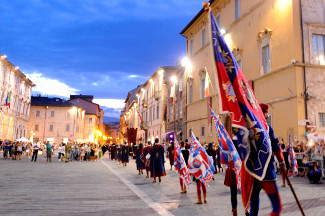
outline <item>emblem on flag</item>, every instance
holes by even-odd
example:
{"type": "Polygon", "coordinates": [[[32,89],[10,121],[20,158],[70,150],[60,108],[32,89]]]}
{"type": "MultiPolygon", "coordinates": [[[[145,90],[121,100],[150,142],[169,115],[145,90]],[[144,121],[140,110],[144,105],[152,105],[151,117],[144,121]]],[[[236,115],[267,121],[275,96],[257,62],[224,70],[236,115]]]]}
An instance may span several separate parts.
{"type": "Polygon", "coordinates": [[[188,186],[190,183],[190,177],[187,166],[186,165],[183,155],[178,142],[176,138],[175,140],[174,153],[174,163],[175,169],[178,173],[180,177],[181,178],[182,178],[184,183],[188,186]]]}

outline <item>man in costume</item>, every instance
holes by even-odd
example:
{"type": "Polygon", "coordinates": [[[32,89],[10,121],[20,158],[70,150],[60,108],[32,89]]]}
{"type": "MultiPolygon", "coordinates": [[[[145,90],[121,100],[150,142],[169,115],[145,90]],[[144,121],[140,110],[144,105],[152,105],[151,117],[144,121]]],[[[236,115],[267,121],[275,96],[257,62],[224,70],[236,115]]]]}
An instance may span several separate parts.
{"type": "Polygon", "coordinates": [[[156,181],[156,177],[160,178],[159,179],[159,182],[161,182],[161,176],[166,176],[166,174],[164,166],[164,150],[163,146],[159,144],[159,139],[157,138],[156,137],[155,142],[150,151],[150,155],[151,155],[150,159],[150,163],[151,177],[153,177],[154,178],[153,183],[157,182],[156,181]]]}
{"type": "Polygon", "coordinates": [[[150,168],[150,158],[151,154],[150,156],[151,146],[152,148],[151,143],[149,140],[148,143],[144,150],[145,161],[145,165],[146,173],[147,174],[146,178],[149,178],[150,168]]]}
{"type": "MultiPolygon", "coordinates": [[[[272,156],[267,168],[267,170],[264,179],[261,181],[254,179],[254,184],[250,202],[250,216],[257,216],[259,208],[259,194],[262,188],[264,189],[268,196],[272,204],[273,209],[270,216],[277,216],[281,214],[282,209],[282,205],[281,200],[276,182],[276,170],[274,166],[274,156],[272,156]]],[[[279,145],[279,140],[274,136],[274,132],[271,126],[269,126],[269,135],[271,142],[272,152],[277,158],[280,164],[280,171],[284,171],[286,167],[281,149],[279,145]]],[[[268,111],[268,105],[264,104],[260,104],[260,106],[266,120],[269,116],[268,111]]]]}
{"type": "Polygon", "coordinates": [[[139,171],[138,175],[139,175],[143,174],[143,169],[145,169],[145,162],[144,164],[145,158],[143,154],[144,152],[143,144],[141,143],[140,143],[138,148],[133,152],[136,157],[136,163],[138,172],[139,171]]]}
{"type": "Polygon", "coordinates": [[[125,142],[123,146],[122,145],[121,157],[121,161],[122,159],[123,166],[127,166],[126,165],[129,161],[129,147],[127,143],[125,142]]]}
{"type": "Polygon", "coordinates": [[[171,142],[169,147],[168,148],[168,155],[170,163],[171,168],[170,169],[171,171],[174,164],[174,142],[171,142]]]}

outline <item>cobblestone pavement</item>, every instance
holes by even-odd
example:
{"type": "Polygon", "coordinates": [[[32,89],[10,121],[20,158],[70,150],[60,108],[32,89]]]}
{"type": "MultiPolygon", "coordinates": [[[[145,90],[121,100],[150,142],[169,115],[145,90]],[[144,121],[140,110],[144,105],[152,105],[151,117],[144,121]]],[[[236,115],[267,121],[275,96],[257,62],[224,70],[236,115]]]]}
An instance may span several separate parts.
{"type": "MultiPolygon", "coordinates": [[[[166,161],[167,176],[162,178],[162,183],[152,183],[152,179],[146,179],[144,175],[138,176],[133,159],[126,168],[114,161],[110,161],[106,156],[98,162],[80,162],[76,161],[67,163],[59,162],[53,158],[53,163],[31,162],[23,156],[23,161],[17,161],[0,159],[0,215],[142,215],[218,215],[222,216],[231,215],[230,195],[229,188],[223,185],[224,173],[215,175],[215,181],[210,181],[208,189],[208,204],[195,205],[196,198],[196,184],[191,185],[187,194],[179,194],[180,190],[178,176],[174,170],[170,171],[166,161]]],[[[295,177],[291,180],[307,216],[318,216],[325,215],[325,184],[311,185],[306,178],[295,177]]],[[[279,189],[283,204],[283,211],[282,215],[295,216],[301,215],[289,187],[279,189]]],[[[269,200],[262,190],[261,195],[260,216],[269,215],[271,210],[269,200]]],[[[239,215],[244,215],[242,203],[238,195],[238,209],[239,215]]],[[[278,185],[281,185],[281,180],[279,175],[278,185]]]]}

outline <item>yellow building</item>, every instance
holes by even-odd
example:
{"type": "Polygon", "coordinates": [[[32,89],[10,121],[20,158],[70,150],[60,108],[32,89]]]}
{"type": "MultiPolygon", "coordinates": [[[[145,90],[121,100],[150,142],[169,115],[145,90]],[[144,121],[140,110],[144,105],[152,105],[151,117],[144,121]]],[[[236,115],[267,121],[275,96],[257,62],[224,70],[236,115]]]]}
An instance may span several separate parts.
{"type": "MultiPolygon", "coordinates": [[[[275,130],[275,135],[287,141],[289,133],[301,140],[304,139],[305,132],[312,129],[320,135],[325,135],[325,97],[322,93],[325,89],[323,84],[325,80],[324,40],[325,36],[325,15],[322,10],[325,5],[323,0],[210,0],[211,7],[228,45],[232,51],[246,77],[251,83],[259,102],[269,104],[270,117],[269,122],[275,130]]],[[[195,134],[207,142],[214,140],[215,132],[211,138],[206,132],[208,126],[206,105],[207,101],[203,96],[205,75],[203,67],[207,67],[212,83],[210,90],[213,96],[212,101],[213,108],[218,111],[217,102],[217,95],[212,91],[217,89],[215,75],[215,66],[211,48],[211,36],[207,13],[202,9],[180,33],[187,38],[187,56],[193,66],[189,75],[187,91],[187,131],[194,130],[195,134]]]]}
{"type": "Polygon", "coordinates": [[[26,77],[19,69],[19,67],[14,66],[10,61],[6,59],[6,56],[0,54],[0,119],[0,140],[8,139],[9,140],[14,141],[22,137],[28,137],[27,127],[28,125],[30,109],[31,94],[32,88],[35,86],[33,82],[26,77]],[[7,99],[7,105],[5,104],[7,99]]]}
{"type": "Polygon", "coordinates": [[[86,137],[84,136],[85,116],[85,110],[67,101],[65,101],[59,98],[52,98],[36,96],[37,97],[32,97],[31,104],[30,120],[28,127],[29,134],[31,135],[34,142],[38,141],[43,142],[49,141],[58,144],[62,142],[83,142],[86,137]]]}

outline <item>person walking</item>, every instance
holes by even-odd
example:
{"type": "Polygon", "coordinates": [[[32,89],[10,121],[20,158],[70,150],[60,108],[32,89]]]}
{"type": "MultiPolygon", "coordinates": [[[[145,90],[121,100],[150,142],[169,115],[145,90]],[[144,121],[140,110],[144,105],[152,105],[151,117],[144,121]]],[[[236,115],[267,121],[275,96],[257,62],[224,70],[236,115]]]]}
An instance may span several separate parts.
{"type": "Polygon", "coordinates": [[[32,157],[31,161],[32,161],[36,162],[39,148],[40,148],[40,144],[39,143],[35,143],[32,145],[33,153],[32,157]]]}
{"type": "Polygon", "coordinates": [[[161,176],[166,176],[166,174],[164,164],[164,150],[163,146],[159,144],[159,140],[157,137],[153,146],[150,151],[150,156],[151,154],[150,161],[151,159],[150,163],[151,169],[150,167],[151,173],[151,177],[154,178],[153,183],[157,182],[156,181],[156,177],[160,178],[159,179],[159,182],[161,182],[161,176]]]}
{"type": "Polygon", "coordinates": [[[51,162],[51,157],[53,149],[52,148],[52,144],[49,142],[47,142],[46,145],[47,158],[47,162],[51,162]]]}

